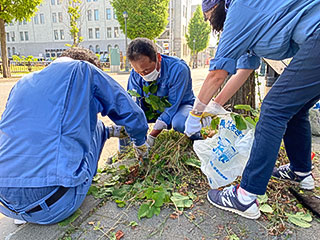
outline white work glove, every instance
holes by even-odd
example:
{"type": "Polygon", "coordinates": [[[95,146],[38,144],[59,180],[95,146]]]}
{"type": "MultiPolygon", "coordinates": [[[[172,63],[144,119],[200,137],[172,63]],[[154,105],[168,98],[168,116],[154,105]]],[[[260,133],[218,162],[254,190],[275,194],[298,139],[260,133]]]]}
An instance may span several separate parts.
{"type": "Polygon", "coordinates": [[[153,128],[155,130],[160,130],[167,129],[167,125],[164,121],[157,119],[153,128]]]}
{"type": "Polygon", "coordinates": [[[214,115],[221,115],[230,113],[230,112],[225,110],[221,105],[214,101],[210,101],[210,102],[205,109],[204,112],[210,113],[214,115]]]}
{"type": "Polygon", "coordinates": [[[136,158],[141,159],[148,158],[149,145],[145,142],[145,143],[139,146],[137,146],[134,144],[133,146],[135,153],[136,158]]]}
{"type": "Polygon", "coordinates": [[[153,146],[155,141],[156,137],[153,136],[149,134],[148,136],[147,134],[147,138],[146,142],[151,148],[153,146]]]}
{"type": "Polygon", "coordinates": [[[205,116],[207,117],[203,117],[201,120],[202,129],[203,128],[211,125],[212,117],[210,116],[205,116]]]}
{"type": "Polygon", "coordinates": [[[190,112],[187,119],[185,123],[185,131],[184,133],[189,137],[200,131],[202,127],[201,124],[200,119],[201,121],[201,115],[195,115],[190,112]]]}
{"type": "Polygon", "coordinates": [[[109,139],[111,137],[116,137],[121,139],[124,138],[128,137],[128,135],[126,131],[124,126],[112,125],[110,126],[108,126],[109,135],[109,139]]]}

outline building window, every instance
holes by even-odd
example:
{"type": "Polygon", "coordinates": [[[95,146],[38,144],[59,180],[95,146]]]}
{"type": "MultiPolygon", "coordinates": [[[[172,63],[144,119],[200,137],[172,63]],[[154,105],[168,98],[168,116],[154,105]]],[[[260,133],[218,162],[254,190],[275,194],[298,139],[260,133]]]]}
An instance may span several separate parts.
{"type": "Polygon", "coordinates": [[[112,38],[112,32],[111,27],[107,27],[107,38],[112,38]]]}
{"type": "Polygon", "coordinates": [[[11,41],[14,42],[15,40],[15,32],[11,32],[11,41]]]}
{"type": "Polygon", "coordinates": [[[94,20],[97,21],[99,20],[99,13],[98,9],[95,9],[94,12],[94,20]]]}
{"type": "Polygon", "coordinates": [[[89,39],[92,39],[93,37],[93,29],[91,28],[88,29],[89,35],[89,39]]]}
{"type": "Polygon", "coordinates": [[[7,49],[8,52],[8,56],[11,57],[11,50],[9,46],[7,49]]]}
{"type": "Polygon", "coordinates": [[[60,23],[64,22],[63,21],[63,17],[62,12],[58,12],[58,18],[60,23]]]}
{"type": "Polygon", "coordinates": [[[94,52],[94,49],[92,45],[90,45],[89,48],[90,51],[94,52]]]}
{"type": "Polygon", "coordinates": [[[51,0],[51,5],[55,5],[55,0],[51,0]]]}
{"type": "Polygon", "coordinates": [[[63,0],[57,0],[57,5],[61,5],[62,1],[63,0]]]}
{"type": "Polygon", "coordinates": [[[93,2],[97,2],[97,0],[93,0],[93,2]]]}
{"type": "Polygon", "coordinates": [[[114,47],[114,48],[119,49],[120,49],[118,45],[116,44],[114,47]]]}
{"type": "Polygon", "coordinates": [[[106,18],[107,20],[111,20],[111,10],[112,9],[108,8],[106,10],[106,18]]]}
{"type": "Polygon", "coordinates": [[[95,28],[95,37],[96,39],[100,39],[100,29],[99,28],[95,28]]]}
{"type": "Polygon", "coordinates": [[[24,32],[25,40],[26,41],[30,40],[29,39],[29,36],[27,31],[24,32]]]}
{"type": "Polygon", "coordinates": [[[53,23],[57,23],[57,14],[56,13],[52,13],[52,21],[53,23]]]}
{"type": "Polygon", "coordinates": [[[34,24],[39,24],[39,20],[38,15],[35,15],[34,18],[34,24]]]}
{"type": "Polygon", "coordinates": [[[117,16],[115,10],[114,12],[114,19],[118,20],[117,19],[117,16]]]}
{"type": "Polygon", "coordinates": [[[7,42],[10,42],[10,37],[9,33],[6,33],[7,38],[7,42]]]}
{"type": "Polygon", "coordinates": [[[44,14],[42,12],[40,15],[40,24],[44,24],[45,20],[44,18],[44,14]]]}
{"type": "Polygon", "coordinates": [[[88,21],[92,21],[92,11],[91,10],[87,10],[88,21]]]}
{"type": "Polygon", "coordinates": [[[58,40],[59,38],[58,34],[58,30],[54,30],[54,40],[58,40]]]}
{"type": "Polygon", "coordinates": [[[96,45],[96,53],[99,53],[100,51],[100,46],[98,45],[96,45]]]}
{"type": "Polygon", "coordinates": [[[109,44],[107,48],[108,53],[110,54],[112,46],[109,44]]]}
{"type": "Polygon", "coordinates": [[[119,38],[119,28],[118,27],[114,27],[114,38],[119,38]]]}
{"type": "Polygon", "coordinates": [[[23,25],[27,25],[27,22],[24,18],[23,23],[23,25]]]}
{"type": "Polygon", "coordinates": [[[60,30],[60,40],[64,40],[65,38],[64,34],[64,30],[60,30]]]}
{"type": "Polygon", "coordinates": [[[15,47],[12,47],[12,54],[15,55],[16,55],[16,52],[15,47]]]}
{"type": "Polygon", "coordinates": [[[23,32],[20,32],[20,41],[24,41],[24,36],[23,32]]]}

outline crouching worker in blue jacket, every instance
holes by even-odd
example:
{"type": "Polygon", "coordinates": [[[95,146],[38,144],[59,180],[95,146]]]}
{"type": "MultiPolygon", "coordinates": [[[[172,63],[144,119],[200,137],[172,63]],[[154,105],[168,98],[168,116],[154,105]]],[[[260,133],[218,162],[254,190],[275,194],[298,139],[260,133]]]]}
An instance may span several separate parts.
{"type": "MultiPolygon", "coordinates": [[[[155,123],[152,130],[147,137],[147,143],[151,146],[153,146],[155,139],[163,129],[171,128],[184,134],[185,122],[192,108],[195,98],[192,88],[192,81],[190,69],[184,61],[175,57],[168,56],[158,53],[156,46],[151,40],[144,38],[136,38],[129,44],[127,54],[129,60],[133,68],[130,75],[127,88],[132,95],[138,105],[142,108],[145,113],[149,123],[155,123]],[[156,95],[158,99],[154,97],[156,95]]],[[[196,139],[200,138],[200,132],[196,132],[191,138],[196,139]]],[[[120,148],[126,145],[125,140],[120,140],[120,148]]]]}
{"type": "Polygon", "coordinates": [[[73,214],[80,206],[85,198],[93,178],[96,173],[99,157],[106,140],[111,137],[120,137],[122,130],[114,126],[105,127],[103,123],[96,118],[98,113],[108,117],[118,125],[124,126],[135,147],[137,157],[144,157],[148,150],[145,143],[148,126],[144,113],[121,86],[99,68],[98,58],[89,50],[82,48],[71,48],[64,52],[62,56],[41,71],[28,74],[18,81],[11,91],[6,107],[0,122],[0,212],[11,218],[39,224],[51,224],[59,222],[73,214]]]}

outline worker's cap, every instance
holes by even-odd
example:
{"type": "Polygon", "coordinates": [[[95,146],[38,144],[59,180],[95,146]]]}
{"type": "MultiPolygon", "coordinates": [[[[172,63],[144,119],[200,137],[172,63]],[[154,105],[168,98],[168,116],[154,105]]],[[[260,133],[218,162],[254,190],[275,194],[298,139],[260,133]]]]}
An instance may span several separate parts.
{"type": "Polygon", "coordinates": [[[202,11],[205,12],[209,11],[212,8],[222,0],[203,0],[202,3],[202,11]]]}

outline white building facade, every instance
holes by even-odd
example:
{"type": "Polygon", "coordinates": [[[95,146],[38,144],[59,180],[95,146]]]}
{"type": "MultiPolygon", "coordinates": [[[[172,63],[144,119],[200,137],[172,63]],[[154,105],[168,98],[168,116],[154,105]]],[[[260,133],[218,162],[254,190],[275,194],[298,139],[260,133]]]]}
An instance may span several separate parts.
{"type": "MultiPolygon", "coordinates": [[[[70,22],[68,12],[68,0],[43,0],[42,4],[38,8],[39,10],[33,18],[29,22],[25,21],[8,24],[6,27],[6,35],[8,56],[17,55],[40,57],[47,58],[59,56],[60,53],[67,48],[65,44],[72,44],[73,40],[70,33],[70,22]]],[[[101,54],[110,52],[110,48],[118,48],[125,56],[125,35],[121,30],[114,10],[109,0],[82,0],[81,7],[81,15],[79,22],[80,35],[84,39],[81,46],[91,49],[93,52],[101,54]]],[[[185,36],[187,32],[189,22],[191,18],[191,4],[192,0],[170,0],[169,15],[169,23],[163,34],[157,39],[157,43],[160,49],[165,53],[185,59],[188,63],[190,59],[190,49],[188,48],[185,36]]]]}
{"type": "MultiPolygon", "coordinates": [[[[17,55],[22,55],[26,56],[31,55],[35,57],[55,57],[65,49],[67,44],[72,44],[73,40],[70,33],[70,27],[68,11],[67,0],[44,0],[38,8],[39,10],[34,17],[30,21],[18,22],[6,26],[6,35],[8,56],[17,55]]],[[[110,48],[119,48],[121,52],[125,52],[125,36],[120,29],[120,25],[114,12],[109,0],[83,0],[80,8],[81,14],[79,21],[80,36],[85,40],[81,44],[82,46],[90,49],[94,52],[99,53],[109,52],[110,48]]]]}

